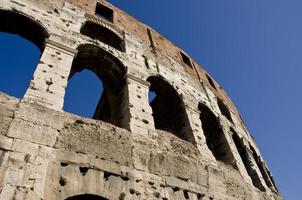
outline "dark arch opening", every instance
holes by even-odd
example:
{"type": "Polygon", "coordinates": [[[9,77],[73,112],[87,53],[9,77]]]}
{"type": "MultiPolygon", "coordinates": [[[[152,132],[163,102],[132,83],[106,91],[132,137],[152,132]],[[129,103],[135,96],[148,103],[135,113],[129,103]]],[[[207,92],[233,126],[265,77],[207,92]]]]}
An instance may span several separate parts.
{"type": "Polygon", "coordinates": [[[265,191],[265,189],[261,182],[256,170],[253,167],[253,163],[251,162],[247,151],[242,143],[242,142],[238,135],[232,130],[231,131],[233,132],[232,137],[233,140],[237,150],[246,169],[246,170],[251,178],[254,186],[262,191],[265,191]]]}
{"type": "Polygon", "coordinates": [[[149,97],[150,105],[152,108],[154,121],[156,129],[164,130],[172,133],[178,137],[190,142],[195,143],[192,131],[185,108],[184,104],[180,96],[174,88],[166,81],[162,77],[156,76],[151,76],[146,80],[151,83],[149,97]]]}
{"type": "Polygon", "coordinates": [[[19,35],[35,44],[40,50],[42,52],[44,48],[44,45],[45,39],[49,37],[49,35],[44,27],[42,26],[32,19],[24,15],[10,11],[0,10],[0,20],[1,18],[0,32],[5,32],[19,35]]]}
{"type": "Polygon", "coordinates": [[[29,84],[38,63],[43,50],[45,41],[49,36],[47,32],[41,24],[26,16],[12,11],[0,10],[0,17],[1,21],[0,26],[0,41],[1,45],[0,49],[1,53],[0,58],[0,74],[1,84],[0,90],[16,97],[22,98],[29,84]]]}
{"type": "Polygon", "coordinates": [[[85,35],[93,39],[96,39],[120,51],[125,52],[125,44],[124,42],[117,34],[103,26],[96,23],[90,21],[86,21],[80,30],[81,34],[85,35]]]}
{"type": "Polygon", "coordinates": [[[269,170],[265,167],[265,169],[270,178],[271,181],[273,185],[275,190],[278,191],[279,191],[274,179],[274,178],[269,170]]]}
{"type": "MultiPolygon", "coordinates": [[[[81,72],[86,69],[89,70],[95,74],[103,84],[103,93],[100,98],[96,107],[93,117],[93,119],[100,120],[104,121],[123,128],[129,129],[130,114],[128,106],[129,103],[128,98],[128,92],[125,75],[127,71],[125,66],[116,58],[109,53],[94,45],[86,44],[82,45],[78,48],[78,52],[73,62],[69,78],[70,79],[77,73],[81,72]]],[[[89,81],[82,84],[91,84],[89,81]]],[[[83,101],[82,106],[85,106],[85,101],[83,101]]],[[[100,95],[99,93],[94,95],[100,95]]]]}
{"type": "Polygon", "coordinates": [[[233,124],[234,124],[233,120],[231,116],[231,114],[228,108],[223,102],[222,100],[218,98],[217,101],[219,108],[222,114],[233,124]]]}
{"type": "Polygon", "coordinates": [[[254,159],[260,171],[265,182],[268,187],[273,187],[274,189],[274,184],[271,179],[268,173],[267,172],[266,168],[264,168],[263,164],[255,149],[250,145],[250,148],[253,154],[254,159]]]}
{"type": "Polygon", "coordinates": [[[80,195],[74,196],[64,199],[67,200],[107,200],[109,199],[100,196],[88,194],[84,194],[80,195]]]}
{"type": "Polygon", "coordinates": [[[224,134],[219,124],[218,120],[212,111],[205,105],[201,103],[199,105],[200,115],[200,119],[202,123],[202,127],[204,134],[206,138],[206,143],[208,147],[211,151],[216,159],[230,163],[232,163],[233,159],[232,153],[224,134]]]}

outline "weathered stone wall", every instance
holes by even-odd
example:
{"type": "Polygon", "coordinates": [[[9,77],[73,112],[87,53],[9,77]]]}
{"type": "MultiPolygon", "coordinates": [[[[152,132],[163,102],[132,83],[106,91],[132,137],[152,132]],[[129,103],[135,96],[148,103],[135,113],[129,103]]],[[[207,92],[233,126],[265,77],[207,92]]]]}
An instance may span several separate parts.
{"type": "MultiPolygon", "coordinates": [[[[19,34],[24,37],[31,38],[30,31],[42,28],[46,32],[40,60],[24,98],[18,99],[0,93],[0,199],[31,199],[59,200],[82,194],[98,195],[108,199],[224,199],[281,199],[270,173],[254,141],[246,129],[236,109],[225,93],[215,81],[189,57],[189,66],[181,57],[181,50],[153,30],[122,11],[103,1],[98,1],[113,11],[113,22],[94,15],[97,0],[85,1],[78,0],[60,1],[43,0],[35,1],[0,0],[0,14],[6,26],[0,30],[19,34]],[[114,78],[124,78],[121,111],[123,119],[119,119],[121,128],[100,120],[86,119],[64,112],[63,107],[65,91],[75,58],[81,65],[101,63],[110,66],[107,74],[97,67],[93,69],[95,73],[99,73],[103,76],[117,74],[114,78]],[[148,92],[151,84],[148,77],[158,77],[172,88],[179,97],[181,106],[188,122],[182,130],[187,137],[180,138],[173,134],[156,128],[152,109],[148,102],[148,92]],[[209,147],[206,131],[200,118],[201,114],[200,104],[205,105],[217,121],[219,132],[215,141],[221,142],[227,156],[221,160],[214,156],[209,147]],[[95,39],[82,33],[82,28],[87,21],[122,41],[120,44],[102,40],[102,35],[95,39]],[[19,23],[22,18],[22,28],[26,28],[24,32],[9,26],[13,23],[19,23]],[[227,111],[222,111],[218,104],[220,100],[225,106],[227,111]],[[238,135],[240,141],[236,145],[233,138],[234,134],[238,135]]],[[[31,41],[38,44],[42,41],[31,41]]]]}
{"type": "Polygon", "coordinates": [[[1,154],[1,194],[0,199],[50,199],[62,199],[79,194],[96,194],[111,199],[165,199],[185,199],[186,194],[192,199],[279,199],[276,192],[260,192],[245,182],[239,172],[231,166],[220,162],[213,164],[208,162],[207,157],[200,153],[196,147],[188,142],[181,140],[168,132],[160,131],[150,131],[147,136],[132,133],[103,122],[80,118],[76,116],[47,108],[36,104],[20,103],[17,99],[1,94],[0,98],[1,106],[0,118],[1,122],[1,140],[0,144],[1,154]]]}

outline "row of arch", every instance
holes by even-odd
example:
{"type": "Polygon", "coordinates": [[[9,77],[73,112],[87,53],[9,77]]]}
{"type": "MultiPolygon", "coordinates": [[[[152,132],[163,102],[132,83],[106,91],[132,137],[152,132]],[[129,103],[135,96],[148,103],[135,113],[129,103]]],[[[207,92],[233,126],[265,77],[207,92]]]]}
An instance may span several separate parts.
{"type": "MultiPolygon", "coordinates": [[[[121,61],[111,54],[97,46],[90,44],[85,44],[78,47],[78,52],[73,61],[68,80],[72,78],[78,73],[84,70],[89,70],[95,74],[103,84],[103,92],[99,100],[92,118],[98,120],[102,120],[123,128],[129,129],[129,122],[130,118],[129,109],[127,80],[126,78],[127,70],[121,61]]],[[[162,77],[158,76],[151,76],[147,80],[150,84],[149,90],[155,94],[150,102],[153,114],[155,128],[171,132],[178,137],[188,141],[193,141],[193,134],[183,100],[174,87],[162,77]]],[[[44,48],[45,40],[49,35],[45,28],[30,18],[10,11],[0,11],[0,17],[2,21],[0,27],[0,32],[5,32],[17,34],[30,41],[38,47],[42,53],[44,48]]],[[[214,113],[208,107],[203,104],[199,104],[200,116],[203,131],[206,138],[206,143],[216,159],[227,162],[231,160],[232,153],[218,120],[214,113]]],[[[83,25],[81,33],[91,38],[96,39],[109,45],[120,51],[124,51],[125,47],[122,40],[113,32],[103,28],[99,29],[97,25],[90,22],[83,25]]],[[[248,163],[247,153],[240,141],[238,135],[234,132],[233,140],[249,175],[251,176],[254,185],[260,189],[263,190],[253,171],[248,163]]],[[[259,157],[256,152],[252,149],[254,158],[267,185],[271,187],[273,182],[267,171],[260,162],[259,157]]],[[[222,101],[218,99],[218,105],[222,114],[232,123],[234,123],[230,113],[227,107],[222,101]]],[[[83,197],[76,197],[80,199],[83,197]]]]}
{"type": "MultiPolygon", "coordinates": [[[[84,44],[77,48],[78,52],[73,61],[68,80],[72,79],[76,74],[84,70],[88,70],[94,73],[102,83],[103,87],[103,91],[92,117],[94,119],[102,120],[123,128],[129,129],[129,120],[122,116],[129,116],[127,97],[128,96],[126,79],[127,69],[116,57],[97,46],[90,44],[84,44]]],[[[183,102],[181,97],[174,88],[163,77],[153,76],[147,79],[151,85],[149,90],[155,94],[155,96],[150,103],[153,111],[154,121],[156,128],[172,132],[179,137],[186,139],[187,134],[183,129],[190,126],[183,102]]],[[[5,10],[0,10],[0,16],[2,20],[0,27],[0,32],[3,32],[16,34],[30,41],[37,46],[42,54],[45,46],[45,41],[49,36],[47,29],[37,22],[29,17],[19,13],[5,10]]],[[[80,32],[89,37],[100,41],[121,51],[125,50],[124,44],[121,38],[112,31],[93,22],[88,21],[83,24],[80,32]]]]}

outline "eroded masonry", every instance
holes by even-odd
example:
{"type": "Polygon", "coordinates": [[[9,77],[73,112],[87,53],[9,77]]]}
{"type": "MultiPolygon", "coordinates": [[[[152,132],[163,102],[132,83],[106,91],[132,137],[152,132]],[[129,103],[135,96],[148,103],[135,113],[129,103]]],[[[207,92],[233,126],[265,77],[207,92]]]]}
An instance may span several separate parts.
{"type": "Polygon", "coordinates": [[[105,1],[87,0],[0,0],[0,31],[17,34],[35,44],[41,50],[41,57],[29,86],[23,98],[19,99],[0,93],[0,200],[57,200],[146,199],[235,200],[282,199],[276,187],[274,180],[253,139],[250,135],[231,100],[217,82],[183,51],[152,29],[105,1]],[[104,91],[97,105],[92,119],[84,118],[65,112],[63,108],[65,89],[70,79],[84,70],[89,70],[96,74],[103,83],[104,91]],[[155,94],[149,103],[148,92],[155,94]]]}

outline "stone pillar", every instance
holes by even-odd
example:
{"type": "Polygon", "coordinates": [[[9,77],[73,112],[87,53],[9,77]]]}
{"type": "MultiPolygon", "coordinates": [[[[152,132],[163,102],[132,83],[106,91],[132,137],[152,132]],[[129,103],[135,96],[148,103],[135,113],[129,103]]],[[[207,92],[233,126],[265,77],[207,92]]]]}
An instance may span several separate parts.
{"type": "MultiPolygon", "coordinates": [[[[248,182],[253,183],[254,186],[262,190],[266,189],[264,179],[262,178],[261,173],[253,157],[252,152],[249,148],[248,142],[242,137],[241,137],[235,132],[234,132],[228,128],[230,132],[230,135],[235,134],[237,134],[241,141],[240,140],[242,147],[243,147],[248,160],[247,163],[244,163],[236,146],[233,139],[232,138],[232,143],[231,148],[235,161],[237,167],[241,174],[248,182]]],[[[223,118],[226,120],[228,119],[223,118]]],[[[226,124],[227,122],[223,123],[226,124]]]]}
{"type": "Polygon", "coordinates": [[[150,83],[134,76],[130,74],[129,73],[127,79],[128,85],[129,96],[130,118],[130,128],[132,132],[144,135],[148,134],[148,129],[155,129],[152,109],[149,104],[148,101],[148,95],[150,84],[150,83]]]}
{"type": "Polygon", "coordinates": [[[65,91],[74,56],[77,51],[63,45],[50,40],[46,40],[46,46],[41,57],[32,79],[30,85],[25,94],[24,99],[26,101],[34,101],[47,107],[57,110],[61,110],[63,107],[65,91]]]}
{"type": "Polygon", "coordinates": [[[218,117],[218,122],[222,132],[223,136],[225,139],[226,144],[225,148],[227,148],[225,157],[226,161],[234,166],[239,168],[236,159],[236,154],[233,152],[237,152],[237,148],[232,146],[233,140],[230,134],[229,135],[230,128],[230,124],[227,118],[221,115],[219,116],[218,117]]]}
{"type": "Polygon", "coordinates": [[[187,106],[186,107],[186,111],[188,114],[189,121],[191,126],[195,141],[193,142],[197,144],[196,145],[199,151],[204,158],[210,160],[214,162],[215,160],[214,156],[213,155],[207,146],[206,142],[206,138],[203,131],[202,127],[202,123],[200,119],[200,111],[198,110],[193,109],[187,106]]]}
{"type": "Polygon", "coordinates": [[[245,147],[247,152],[251,167],[255,174],[254,174],[257,178],[257,179],[259,182],[259,186],[263,188],[267,188],[264,178],[261,173],[259,168],[258,167],[258,166],[252,154],[253,154],[251,150],[249,148],[245,147]]]}

